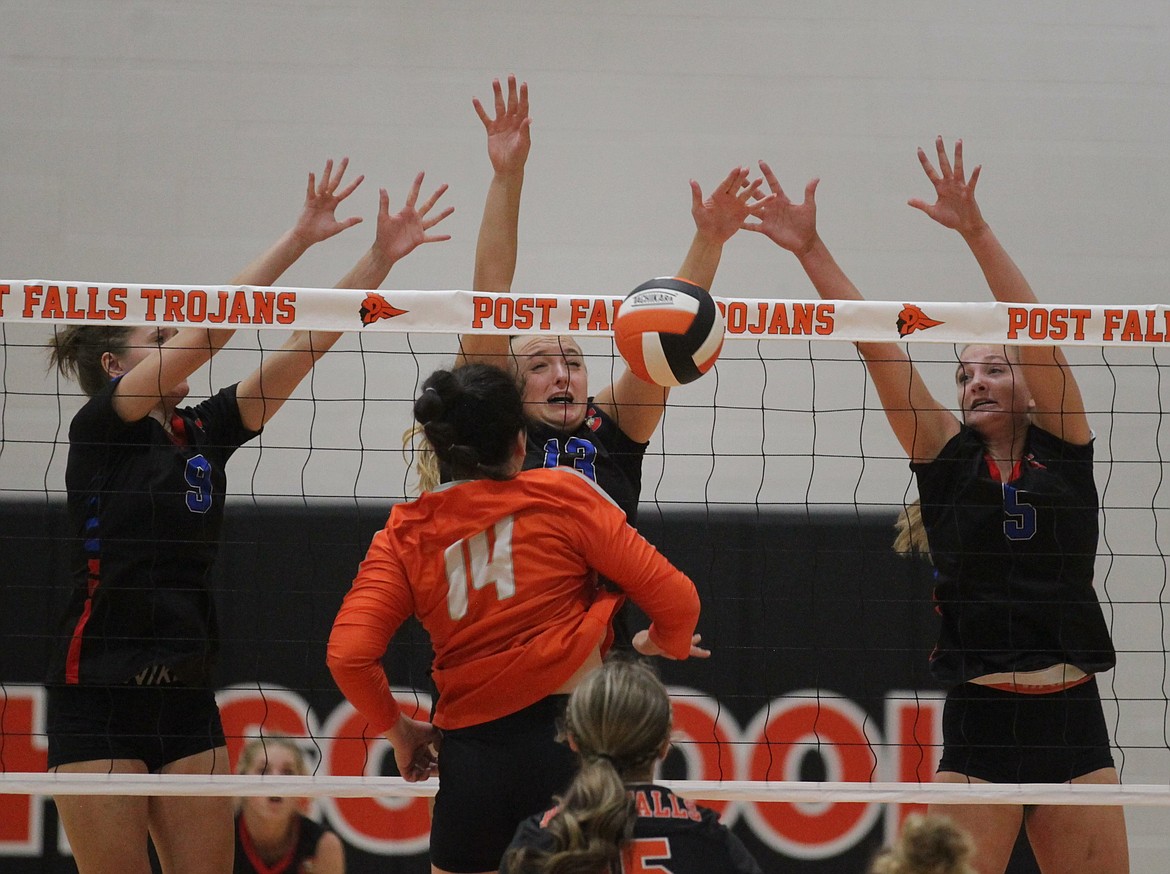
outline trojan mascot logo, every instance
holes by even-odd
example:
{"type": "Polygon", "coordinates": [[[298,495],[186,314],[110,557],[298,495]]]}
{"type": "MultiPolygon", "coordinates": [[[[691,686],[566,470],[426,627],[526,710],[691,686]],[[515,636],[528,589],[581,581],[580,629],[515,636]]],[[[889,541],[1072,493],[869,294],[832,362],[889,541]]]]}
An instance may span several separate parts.
{"type": "Polygon", "coordinates": [[[369,325],[381,319],[389,319],[406,313],[408,311],[394,307],[388,302],[383,295],[371,291],[364,300],[359,311],[361,319],[363,325],[369,325]]]}
{"type": "Polygon", "coordinates": [[[924,330],[944,323],[930,318],[915,304],[906,304],[900,312],[896,323],[899,335],[903,337],[917,330],[924,330]]]}

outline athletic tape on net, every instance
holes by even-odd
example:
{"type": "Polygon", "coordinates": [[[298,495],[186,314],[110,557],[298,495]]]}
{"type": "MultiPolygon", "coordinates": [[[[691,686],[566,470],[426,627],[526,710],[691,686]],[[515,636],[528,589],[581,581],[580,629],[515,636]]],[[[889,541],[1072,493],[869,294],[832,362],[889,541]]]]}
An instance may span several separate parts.
{"type": "MultiPolygon", "coordinates": [[[[697,800],[808,803],[843,802],[875,803],[1121,805],[1128,806],[1170,806],[1170,788],[1164,785],[881,783],[710,781],[658,780],[679,795],[697,800]]],[[[299,797],[422,797],[436,794],[439,780],[409,783],[398,777],[323,777],[208,775],[9,773],[0,774],[0,795],[90,795],[267,797],[272,795],[299,797]]]]}
{"type": "MultiPolygon", "coordinates": [[[[610,336],[622,296],[550,294],[546,295],[503,294],[452,290],[359,290],[286,287],[141,285],[35,280],[0,281],[0,321],[8,323],[162,325],[216,328],[274,328],[335,331],[460,334],[510,334],[539,333],[610,336]]],[[[1158,346],[1170,343],[1170,307],[1162,305],[1020,305],[986,302],[815,301],[716,297],[727,326],[727,340],[832,340],[858,342],[1010,343],[1023,345],[1158,346]]]]}

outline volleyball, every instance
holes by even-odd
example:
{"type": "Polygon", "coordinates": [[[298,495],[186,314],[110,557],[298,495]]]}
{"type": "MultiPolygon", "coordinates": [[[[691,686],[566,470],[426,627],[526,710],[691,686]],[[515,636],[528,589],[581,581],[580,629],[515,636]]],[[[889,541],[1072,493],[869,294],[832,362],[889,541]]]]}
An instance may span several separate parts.
{"type": "Polygon", "coordinates": [[[708,371],[719,356],[724,338],[724,320],[720,310],[706,290],[688,281],[674,277],[661,277],[642,283],[627,295],[614,322],[615,341],[619,352],[632,372],[643,380],[667,387],[690,383],[708,371]]]}

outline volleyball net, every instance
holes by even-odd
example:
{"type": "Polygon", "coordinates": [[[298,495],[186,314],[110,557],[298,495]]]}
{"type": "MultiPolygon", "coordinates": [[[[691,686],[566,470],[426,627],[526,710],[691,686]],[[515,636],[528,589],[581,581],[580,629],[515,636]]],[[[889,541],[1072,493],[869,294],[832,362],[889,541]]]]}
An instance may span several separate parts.
{"type": "MultiPolygon", "coordinates": [[[[912,804],[957,802],[1170,805],[1170,682],[1165,607],[1170,487],[1163,484],[1170,437],[1161,424],[1170,396],[1170,308],[1162,306],[1020,306],[992,303],[840,302],[718,298],[728,329],[722,354],[712,373],[675,391],[644,463],[639,528],[696,582],[704,606],[700,628],[715,653],[709,662],[661,665],[675,703],[676,742],[663,773],[681,794],[712,802],[730,824],[742,817],[759,840],[781,853],[811,853],[799,830],[821,835],[824,853],[872,830],[885,804],[905,813],[912,804]],[[903,342],[939,399],[951,399],[958,351],[965,343],[1061,344],[1075,368],[1095,434],[1101,532],[1095,584],[1119,654],[1118,668],[1098,678],[1122,786],[1019,784],[952,786],[931,783],[940,752],[942,692],[925,671],[934,632],[928,565],[894,556],[890,546],[896,516],[917,496],[913,480],[854,346],[855,341],[903,342]]],[[[436,783],[408,784],[393,776],[390,749],[341,698],[324,668],[324,648],[334,614],[370,539],[393,503],[415,495],[412,451],[402,449],[414,398],[428,373],[452,364],[459,334],[570,334],[583,345],[594,393],[624,371],[610,335],[621,297],[81,283],[0,281],[0,513],[0,560],[5,568],[0,805],[19,812],[36,807],[23,796],[58,794],[290,794],[315,798],[346,841],[383,852],[388,832],[374,820],[393,820],[397,852],[425,850],[425,801],[436,783]],[[224,644],[220,703],[233,761],[245,738],[278,733],[300,738],[313,766],[311,777],[45,775],[43,674],[68,551],[63,509],[68,423],[83,399],[78,388],[47,369],[47,345],[61,324],[188,325],[237,330],[230,344],[190,381],[193,400],[245,376],[293,330],[347,331],[263,433],[232,457],[224,541],[215,575],[224,644]]],[[[425,718],[430,709],[429,644],[420,629],[408,626],[391,645],[387,667],[405,713],[425,718]]]]}

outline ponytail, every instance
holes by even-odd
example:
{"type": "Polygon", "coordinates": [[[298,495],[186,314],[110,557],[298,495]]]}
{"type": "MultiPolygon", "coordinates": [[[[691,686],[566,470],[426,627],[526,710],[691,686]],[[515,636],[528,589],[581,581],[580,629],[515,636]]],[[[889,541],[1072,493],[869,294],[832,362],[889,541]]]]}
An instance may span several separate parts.
{"type": "Polygon", "coordinates": [[[916,554],[931,560],[931,554],[926,530],[922,519],[920,499],[917,499],[902,510],[895,525],[896,535],[893,545],[894,551],[905,557],[912,557],[916,554]]]}
{"type": "Polygon", "coordinates": [[[585,678],[571,694],[564,717],[564,732],[582,759],[579,770],[545,828],[554,841],[552,851],[516,847],[505,856],[504,870],[512,874],[596,874],[620,870],[622,848],[632,837],[638,814],[624,784],[650,779],[656,762],[668,745],[672,727],[672,712],[668,693],[651,666],[642,660],[612,657],[585,678]]]}
{"type": "Polygon", "coordinates": [[[557,811],[547,825],[547,832],[553,838],[554,850],[546,851],[525,847],[513,849],[505,857],[505,869],[511,874],[588,874],[620,870],[622,846],[632,838],[636,815],[633,802],[613,762],[601,755],[582,759],[579,771],[558,804],[557,811]]]}
{"type": "Polygon", "coordinates": [[[131,328],[123,326],[95,325],[70,325],[54,329],[53,339],[47,344],[49,348],[50,367],[55,367],[63,376],[76,380],[87,396],[94,397],[109,383],[110,378],[101,360],[107,351],[119,355],[126,351],[131,328]]]}

